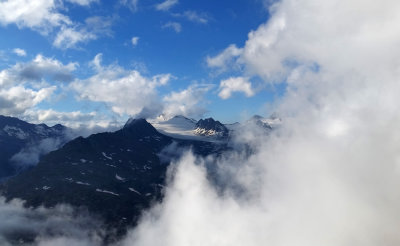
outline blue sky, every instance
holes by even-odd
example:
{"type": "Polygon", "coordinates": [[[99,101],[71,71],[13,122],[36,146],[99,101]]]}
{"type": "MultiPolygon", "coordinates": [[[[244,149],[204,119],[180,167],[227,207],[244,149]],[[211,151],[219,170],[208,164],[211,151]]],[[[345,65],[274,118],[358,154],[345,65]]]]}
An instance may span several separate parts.
{"type": "Polygon", "coordinates": [[[196,118],[211,116],[225,122],[241,121],[254,114],[270,114],[269,104],[282,95],[286,86],[260,82],[259,76],[253,76],[239,60],[238,55],[248,39],[248,34],[268,20],[269,12],[263,0],[212,1],[162,0],[124,0],[116,1],[94,0],[39,0],[32,3],[27,0],[8,0],[0,3],[0,68],[3,75],[0,79],[1,92],[0,97],[1,114],[6,114],[37,122],[43,121],[51,124],[59,121],[74,126],[88,122],[93,126],[97,123],[104,126],[112,122],[119,123],[131,116],[155,117],[161,113],[170,118],[174,113],[196,118]]]}

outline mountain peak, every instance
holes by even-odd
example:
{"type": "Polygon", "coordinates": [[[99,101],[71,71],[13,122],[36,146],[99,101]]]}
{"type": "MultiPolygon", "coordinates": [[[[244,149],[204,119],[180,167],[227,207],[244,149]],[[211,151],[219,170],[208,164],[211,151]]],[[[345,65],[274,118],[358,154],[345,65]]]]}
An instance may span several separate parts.
{"type": "Polygon", "coordinates": [[[128,131],[137,135],[149,136],[152,135],[158,134],[157,130],[149,123],[146,120],[142,118],[133,119],[135,118],[130,118],[125,124],[122,130],[124,131],[128,131]]]}
{"type": "Polygon", "coordinates": [[[138,125],[147,124],[145,123],[150,124],[143,118],[129,118],[127,122],[125,124],[123,128],[128,128],[133,127],[138,125]]]}
{"type": "Polygon", "coordinates": [[[186,121],[194,123],[198,122],[197,121],[191,118],[186,117],[182,115],[177,115],[175,116],[168,121],[172,121],[181,120],[186,121]]]}
{"type": "Polygon", "coordinates": [[[212,118],[207,118],[205,119],[201,119],[197,122],[195,131],[198,135],[213,136],[225,137],[229,135],[229,131],[223,124],[218,121],[216,121],[212,118]]]}
{"type": "Polygon", "coordinates": [[[254,115],[249,119],[252,120],[261,120],[265,118],[259,115],[254,115]]]}

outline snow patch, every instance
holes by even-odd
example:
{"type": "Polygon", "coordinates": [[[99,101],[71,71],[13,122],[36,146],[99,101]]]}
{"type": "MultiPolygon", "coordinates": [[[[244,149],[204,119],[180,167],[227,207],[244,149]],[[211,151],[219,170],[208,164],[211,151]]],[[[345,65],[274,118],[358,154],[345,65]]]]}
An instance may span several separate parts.
{"type": "Polygon", "coordinates": [[[108,156],[107,155],[105,152],[102,152],[102,155],[106,158],[110,160],[112,160],[112,157],[108,156]]]}
{"type": "Polygon", "coordinates": [[[109,191],[106,190],[96,189],[96,192],[98,192],[110,194],[115,196],[119,196],[119,194],[109,191]]]}
{"type": "Polygon", "coordinates": [[[115,174],[115,177],[117,180],[124,181],[127,179],[123,178],[117,174],[115,174]]]}
{"type": "Polygon", "coordinates": [[[133,192],[138,193],[136,194],[143,195],[141,193],[134,189],[129,187],[128,189],[133,192]]]}
{"type": "Polygon", "coordinates": [[[170,120],[164,121],[151,121],[150,123],[161,133],[168,136],[180,139],[197,140],[201,141],[216,142],[221,142],[217,140],[212,138],[197,135],[194,130],[195,130],[197,121],[196,120],[187,118],[183,116],[176,116],[170,120]]]}

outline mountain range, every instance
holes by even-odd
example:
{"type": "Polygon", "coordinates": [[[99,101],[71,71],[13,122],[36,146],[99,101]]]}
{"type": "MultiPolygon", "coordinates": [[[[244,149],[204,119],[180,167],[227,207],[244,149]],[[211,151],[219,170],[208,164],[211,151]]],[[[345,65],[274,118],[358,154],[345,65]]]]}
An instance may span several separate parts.
{"type": "MultiPolygon", "coordinates": [[[[102,218],[108,230],[113,232],[108,235],[109,239],[123,235],[129,226],[135,226],[142,211],[147,208],[154,202],[161,200],[165,183],[167,169],[171,162],[178,159],[185,150],[191,150],[196,156],[220,156],[228,151],[233,151],[230,142],[230,136],[233,131],[218,121],[211,118],[197,121],[181,116],[177,116],[167,121],[151,124],[144,119],[129,119],[121,130],[94,134],[86,138],[78,137],[66,143],[60,148],[42,156],[36,165],[8,179],[0,185],[0,193],[8,200],[19,198],[25,201],[25,206],[34,207],[40,206],[51,207],[61,203],[85,208],[93,215],[102,218]]],[[[17,143],[10,153],[4,156],[1,166],[9,166],[10,160],[6,157],[11,157],[20,152],[26,144],[52,137],[62,137],[66,128],[60,125],[49,127],[43,125],[34,125],[12,118],[3,117],[5,123],[1,124],[0,143],[6,144],[6,140],[11,138],[17,143]]],[[[264,119],[258,117],[254,120],[268,124],[264,119]]]]}
{"type": "Polygon", "coordinates": [[[49,128],[46,124],[31,124],[13,117],[1,116],[0,114],[0,180],[17,174],[19,172],[28,166],[34,165],[39,161],[39,157],[49,152],[58,148],[71,139],[67,128],[59,124],[49,128]]]}

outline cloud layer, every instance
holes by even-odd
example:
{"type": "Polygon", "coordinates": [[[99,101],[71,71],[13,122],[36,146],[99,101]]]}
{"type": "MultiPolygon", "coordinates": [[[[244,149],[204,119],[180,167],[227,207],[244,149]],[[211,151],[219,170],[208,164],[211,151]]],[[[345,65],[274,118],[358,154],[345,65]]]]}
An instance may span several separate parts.
{"type": "Polygon", "coordinates": [[[397,44],[400,39],[398,13],[400,5],[397,1],[332,1],[323,3],[313,0],[285,0],[271,6],[271,19],[250,34],[244,48],[230,48],[210,63],[230,67],[225,60],[243,66],[246,74],[263,78],[266,83],[288,83],[287,92],[275,108],[283,118],[283,125],[266,137],[260,136],[249,139],[258,143],[256,154],[247,160],[236,156],[218,161],[219,173],[228,176],[225,180],[232,184],[221,191],[208,178],[204,162],[188,154],[172,170],[174,179],[167,189],[166,198],[144,216],[138,228],[130,234],[125,245],[277,245],[399,245],[400,238],[396,230],[399,226],[397,209],[400,205],[399,192],[399,129],[400,117],[398,96],[400,75],[397,44]]]}

